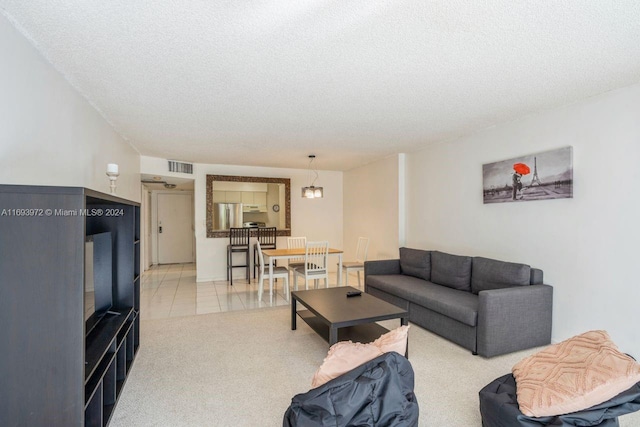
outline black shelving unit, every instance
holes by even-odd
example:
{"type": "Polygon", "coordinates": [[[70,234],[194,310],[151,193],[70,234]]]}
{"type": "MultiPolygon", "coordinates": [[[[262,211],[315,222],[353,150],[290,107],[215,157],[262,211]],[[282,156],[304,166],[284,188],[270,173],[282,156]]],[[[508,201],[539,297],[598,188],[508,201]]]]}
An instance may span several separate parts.
{"type": "Polygon", "coordinates": [[[107,426],[140,346],[140,208],[138,203],[84,188],[0,185],[0,326],[0,426],[107,426]],[[110,231],[112,238],[112,265],[113,307],[87,335],[85,328],[84,285],[85,236],[110,231]]]}

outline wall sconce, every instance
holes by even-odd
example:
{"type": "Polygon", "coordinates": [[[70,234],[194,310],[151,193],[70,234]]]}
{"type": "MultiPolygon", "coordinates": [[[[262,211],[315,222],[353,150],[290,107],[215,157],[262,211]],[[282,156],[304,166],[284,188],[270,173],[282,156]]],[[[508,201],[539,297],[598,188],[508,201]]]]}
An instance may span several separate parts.
{"type": "Polygon", "coordinates": [[[119,168],[117,164],[113,164],[111,163],[107,165],[107,170],[106,174],[109,178],[110,182],[110,186],[111,194],[116,194],[116,181],[119,175],[119,168]]]}
{"type": "Polygon", "coordinates": [[[302,198],[323,198],[323,187],[315,187],[314,184],[318,177],[318,172],[313,168],[312,170],[312,164],[316,156],[312,154],[308,156],[310,160],[308,168],[308,180],[310,183],[310,185],[306,187],[302,187],[302,198]],[[313,181],[311,181],[311,171],[315,174],[313,181]]]}

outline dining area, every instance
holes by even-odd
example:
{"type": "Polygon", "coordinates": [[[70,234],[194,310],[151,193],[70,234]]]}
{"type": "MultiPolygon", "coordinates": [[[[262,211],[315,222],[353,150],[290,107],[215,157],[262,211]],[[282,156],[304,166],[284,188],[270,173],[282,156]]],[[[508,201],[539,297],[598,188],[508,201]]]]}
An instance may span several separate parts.
{"type": "Polygon", "coordinates": [[[339,226],[333,227],[330,221],[321,227],[306,220],[317,207],[317,197],[327,202],[320,196],[309,199],[303,187],[301,200],[291,201],[291,178],[218,175],[207,175],[206,190],[206,237],[212,239],[206,246],[216,258],[212,264],[198,263],[199,282],[212,280],[216,283],[223,278],[230,291],[239,292],[241,288],[243,296],[261,305],[265,301],[272,305],[275,296],[282,296],[281,303],[286,304],[292,291],[348,285],[350,274],[357,274],[357,280],[361,283],[368,246],[368,238],[358,238],[357,251],[353,253],[356,242],[351,243],[347,249],[343,248],[342,231],[339,226]],[[295,228],[311,235],[297,234],[292,226],[292,211],[294,207],[301,215],[295,228]],[[345,253],[349,254],[349,260],[344,259],[345,253]],[[265,298],[268,290],[270,299],[265,298]]]}
{"type": "Polygon", "coordinates": [[[280,284],[285,301],[289,302],[289,295],[292,290],[306,289],[328,288],[330,281],[337,286],[343,286],[343,276],[346,272],[346,280],[348,285],[348,273],[356,272],[360,284],[368,249],[369,239],[364,237],[358,239],[355,259],[343,263],[344,250],[330,246],[329,241],[317,240],[312,241],[303,236],[288,236],[278,240],[276,227],[258,227],[253,234],[250,228],[229,228],[229,243],[227,247],[227,279],[231,287],[238,279],[233,276],[233,269],[243,269],[245,282],[250,284],[252,272],[257,285],[256,289],[258,301],[262,303],[266,285],[268,286],[269,302],[273,302],[275,287],[280,284]],[[335,262],[335,277],[333,271],[331,262],[335,262]],[[281,245],[286,238],[286,247],[281,245]]]}

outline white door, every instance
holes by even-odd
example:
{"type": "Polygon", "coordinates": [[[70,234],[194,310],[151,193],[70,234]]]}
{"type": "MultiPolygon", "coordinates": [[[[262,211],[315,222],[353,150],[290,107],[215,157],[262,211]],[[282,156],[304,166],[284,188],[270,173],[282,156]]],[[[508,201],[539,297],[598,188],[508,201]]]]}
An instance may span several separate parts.
{"type": "Polygon", "coordinates": [[[193,262],[193,208],[192,195],[188,194],[165,194],[159,193],[157,204],[158,222],[158,264],[183,263],[193,262]]]}

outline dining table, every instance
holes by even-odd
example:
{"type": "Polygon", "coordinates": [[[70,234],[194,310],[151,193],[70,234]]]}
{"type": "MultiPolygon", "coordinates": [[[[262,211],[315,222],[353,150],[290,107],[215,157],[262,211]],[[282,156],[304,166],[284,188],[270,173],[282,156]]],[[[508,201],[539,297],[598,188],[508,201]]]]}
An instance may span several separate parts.
{"type": "MultiPolygon", "coordinates": [[[[275,261],[280,259],[287,260],[295,258],[304,258],[306,253],[306,248],[303,247],[299,248],[275,249],[263,249],[262,252],[264,257],[268,258],[269,274],[269,285],[270,289],[273,289],[273,266],[275,261]]],[[[342,259],[343,251],[339,249],[329,248],[328,253],[329,256],[338,256],[337,286],[342,286],[342,259]]],[[[289,301],[289,296],[285,295],[287,301],[289,301]]]]}

